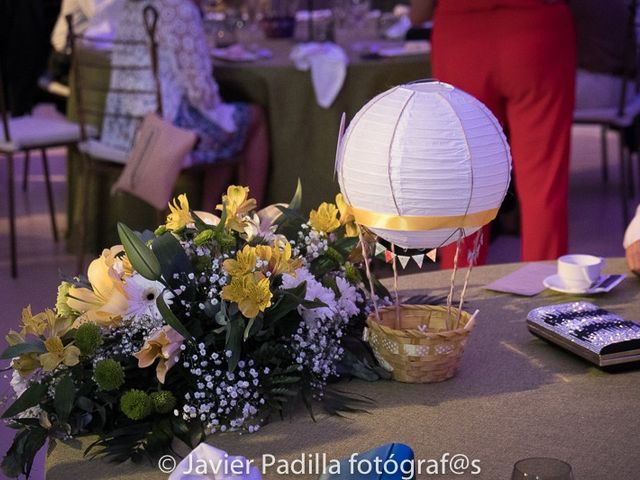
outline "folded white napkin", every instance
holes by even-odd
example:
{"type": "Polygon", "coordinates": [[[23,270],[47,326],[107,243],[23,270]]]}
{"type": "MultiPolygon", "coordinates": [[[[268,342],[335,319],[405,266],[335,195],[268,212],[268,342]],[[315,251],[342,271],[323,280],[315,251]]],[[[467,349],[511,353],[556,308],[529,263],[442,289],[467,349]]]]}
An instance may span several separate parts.
{"type": "Polygon", "coordinates": [[[241,456],[230,456],[226,452],[205,443],[200,443],[194,450],[181,461],[170,475],[168,480],[261,480],[261,475],[258,469],[250,464],[249,460],[241,456]]]}
{"type": "Polygon", "coordinates": [[[404,39],[407,33],[411,27],[411,22],[408,15],[403,15],[392,25],[384,32],[385,37],[389,39],[396,40],[404,39]]]}
{"type": "Polygon", "coordinates": [[[337,45],[329,42],[317,43],[298,44],[292,51],[290,57],[298,70],[311,70],[312,82],[317,102],[322,108],[329,108],[339,93],[346,77],[348,58],[343,49],[337,45]]]}
{"type": "Polygon", "coordinates": [[[640,205],[639,205],[636,212],[636,215],[628,226],[625,233],[623,242],[623,246],[626,250],[633,242],[640,240],[640,205]]]}

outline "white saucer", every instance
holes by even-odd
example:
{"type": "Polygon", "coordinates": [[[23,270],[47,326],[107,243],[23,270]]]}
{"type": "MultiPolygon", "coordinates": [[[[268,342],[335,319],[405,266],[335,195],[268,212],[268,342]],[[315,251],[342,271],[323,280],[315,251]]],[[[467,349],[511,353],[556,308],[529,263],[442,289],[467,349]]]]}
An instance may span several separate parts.
{"type": "Polygon", "coordinates": [[[559,292],[563,293],[588,295],[594,293],[589,287],[580,289],[572,288],[566,286],[560,277],[556,274],[546,277],[543,281],[543,283],[546,288],[559,292]]]}

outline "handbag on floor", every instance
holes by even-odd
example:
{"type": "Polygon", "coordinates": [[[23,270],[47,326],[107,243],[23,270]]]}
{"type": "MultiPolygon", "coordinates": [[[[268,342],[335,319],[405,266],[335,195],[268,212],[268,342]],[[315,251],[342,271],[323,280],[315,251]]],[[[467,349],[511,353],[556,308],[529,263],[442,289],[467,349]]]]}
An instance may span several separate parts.
{"type": "Polygon", "coordinates": [[[135,139],[124,170],[112,188],[111,193],[123,191],[133,195],[145,201],[158,210],[164,210],[171,197],[176,182],[187,156],[193,148],[197,140],[197,135],[192,131],[177,127],[165,120],[155,113],[149,113],[144,118],[136,134],[135,139]]]}

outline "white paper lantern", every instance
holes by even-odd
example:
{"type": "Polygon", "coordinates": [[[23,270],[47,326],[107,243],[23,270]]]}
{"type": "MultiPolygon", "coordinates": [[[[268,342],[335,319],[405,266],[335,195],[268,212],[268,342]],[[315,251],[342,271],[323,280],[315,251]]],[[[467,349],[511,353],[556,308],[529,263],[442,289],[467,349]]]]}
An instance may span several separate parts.
{"type": "Polygon", "coordinates": [[[457,241],[459,228],[467,236],[494,219],[505,195],[510,181],[511,160],[509,147],[499,122],[482,103],[468,94],[445,83],[429,81],[395,87],[375,97],[356,114],[340,142],[336,162],[336,166],[341,192],[352,208],[357,222],[369,228],[380,237],[404,248],[435,248],[457,241]]]}

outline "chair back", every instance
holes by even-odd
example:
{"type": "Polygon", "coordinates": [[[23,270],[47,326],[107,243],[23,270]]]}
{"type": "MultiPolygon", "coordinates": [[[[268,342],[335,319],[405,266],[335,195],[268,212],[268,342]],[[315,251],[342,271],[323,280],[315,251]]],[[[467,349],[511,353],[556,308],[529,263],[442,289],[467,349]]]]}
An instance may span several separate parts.
{"type": "Polygon", "coordinates": [[[71,16],[66,16],[69,32],[69,40],[71,55],[71,93],[69,101],[69,113],[79,122],[82,142],[90,138],[90,126],[99,131],[107,118],[124,120],[135,123],[136,127],[140,124],[143,118],[149,111],[133,114],[125,109],[109,110],[106,99],[111,95],[118,96],[118,103],[126,104],[129,99],[134,103],[142,97],[153,97],[155,104],[155,113],[162,114],[161,86],[159,78],[158,49],[156,30],[158,19],[158,10],[149,4],[143,9],[143,21],[147,38],[139,40],[113,39],[99,38],[75,33],[71,16]],[[152,88],[137,88],[124,88],[112,85],[113,75],[136,76],[147,74],[152,75],[152,88]],[[128,64],[118,64],[114,59],[114,53],[119,49],[145,49],[148,53],[148,63],[128,64]]]}

